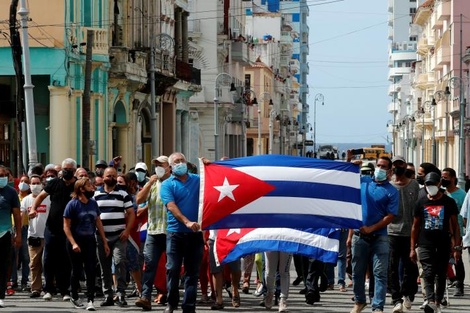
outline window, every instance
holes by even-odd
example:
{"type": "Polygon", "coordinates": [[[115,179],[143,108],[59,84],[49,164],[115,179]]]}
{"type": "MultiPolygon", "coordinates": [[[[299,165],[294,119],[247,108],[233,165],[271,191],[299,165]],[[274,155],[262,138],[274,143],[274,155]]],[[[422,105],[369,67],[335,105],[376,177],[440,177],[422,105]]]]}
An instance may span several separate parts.
{"type": "Polygon", "coordinates": [[[415,14],[417,10],[416,8],[410,8],[409,12],[410,10],[410,14],[415,14]]]}
{"type": "Polygon", "coordinates": [[[417,36],[410,36],[409,39],[409,41],[417,41],[417,36]]]}

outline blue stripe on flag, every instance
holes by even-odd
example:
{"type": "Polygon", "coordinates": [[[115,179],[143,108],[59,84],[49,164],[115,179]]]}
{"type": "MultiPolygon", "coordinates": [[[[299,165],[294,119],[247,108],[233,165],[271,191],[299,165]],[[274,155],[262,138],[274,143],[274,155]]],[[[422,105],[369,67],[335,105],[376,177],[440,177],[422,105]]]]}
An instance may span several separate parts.
{"type": "Polygon", "coordinates": [[[348,225],[352,229],[358,229],[363,226],[362,221],[354,219],[335,216],[322,216],[306,214],[287,214],[272,213],[268,214],[232,214],[208,226],[207,229],[236,228],[247,223],[245,221],[250,221],[249,226],[255,228],[274,228],[278,227],[299,228],[320,228],[324,229],[335,228],[344,228],[344,225],[348,225]]]}

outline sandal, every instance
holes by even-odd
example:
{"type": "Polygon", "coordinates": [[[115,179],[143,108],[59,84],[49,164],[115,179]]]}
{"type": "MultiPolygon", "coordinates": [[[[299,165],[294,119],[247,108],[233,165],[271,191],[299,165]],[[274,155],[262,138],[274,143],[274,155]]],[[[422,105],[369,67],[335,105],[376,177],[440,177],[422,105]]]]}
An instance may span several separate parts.
{"type": "Polygon", "coordinates": [[[242,292],[245,294],[249,294],[249,284],[248,282],[244,282],[242,288],[242,292]]]}
{"type": "Polygon", "coordinates": [[[211,310],[220,310],[224,309],[224,307],[223,303],[215,303],[211,306],[211,310]]]}
{"type": "Polygon", "coordinates": [[[240,307],[240,297],[238,296],[233,296],[232,301],[232,306],[236,308],[240,307]]]}

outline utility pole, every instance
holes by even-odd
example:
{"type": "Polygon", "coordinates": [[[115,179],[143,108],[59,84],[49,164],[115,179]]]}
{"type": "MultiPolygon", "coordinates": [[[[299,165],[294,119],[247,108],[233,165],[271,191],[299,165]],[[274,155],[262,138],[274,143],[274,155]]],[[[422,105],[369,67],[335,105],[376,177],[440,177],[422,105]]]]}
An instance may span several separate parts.
{"type": "Polygon", "coordinates": [[[24,172],[23,151],[22,141],[23,131],[22,127],[24,120],[24,89],[23,91],[24,80],[21,56],[22,57],[20,36],[16,25],[17,23],[17,12],[19,0],[12,0],[10,7],[9,25],[10,33],[10,42],[13,60],[13,65],[15,72],[16,80],[16,137],[17,151],[16,155],[17,161],[17,176],[19,177],[24,172]]]}
{"type": "Polygon", "coordinates": [[[28,142],[28,151],[29,169],[38,162],[37,154],[36,133],[33,90],[34,86],[31,81],[30,62],[29,46],[28,27],[29,11],[26,6],[26,0],[21,0],[19,14],[21,18],[21,25],[23,46],[22,47],[23,53],[24,73],[25,107],[26,123],[28,142]]]}
{"type": "Polygon", "coordinates": [[[85,73],[84,91],[82,109],[82,135],[83,133],[82,142],[82,161],[81,159],[82,166],[91,168],[89,160],[90,142],[90,122],[91,100],[91,87],[92,65],[92,56],[93,58],[92,50],[94,42],[94,32],[91,30],[87,30],[86,52],[85,73]]]}

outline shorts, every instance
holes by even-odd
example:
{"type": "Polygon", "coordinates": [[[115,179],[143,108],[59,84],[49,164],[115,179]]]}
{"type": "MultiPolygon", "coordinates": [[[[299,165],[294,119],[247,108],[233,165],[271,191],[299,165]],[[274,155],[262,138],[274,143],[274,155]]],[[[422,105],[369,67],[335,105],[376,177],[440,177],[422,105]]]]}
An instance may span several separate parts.
{"type": "Polygon", "coordinates": [[[210,273],[213,274],[222,272],[225,265],[229,266],[229,267],[232,273],[233,272],[241,271],[241,260],[239,259],[232,262],[222,265],[217,266],[215,261],[214,252],[214,240],[209,239],[208,241],[209,245],[209,255],[210,273]]]}
{"type": "Polygon", "coordinates": [[[127,259],[127,270],[131,272],[141,270],[142,268],[142,257],[139,252],[132,243],[128,242],[127,247],[126,255],[127,259]]]}

